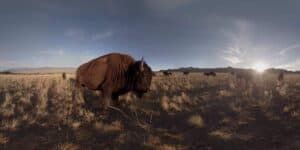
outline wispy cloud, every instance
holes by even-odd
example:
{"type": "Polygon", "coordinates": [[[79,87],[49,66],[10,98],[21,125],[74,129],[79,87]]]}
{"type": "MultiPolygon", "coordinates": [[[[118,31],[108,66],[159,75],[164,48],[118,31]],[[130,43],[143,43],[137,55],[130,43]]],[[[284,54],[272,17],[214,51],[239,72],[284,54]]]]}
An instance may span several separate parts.
{"type": "Polygon", "coordinates": [[[289,46],[288,47],[281,50],[280,50],[279,54],[282,55],[284,55],[288,52],[295,50],[300,49],[300,43],[296,43],[298,44],[294,44],[289,46]]]}
{"type": "Polygon", "coordinates": [[[106,31],[108,32],[99,33],[92,35],[91,39],[94,40],[99,40],[103,39],[108,38],[114,35],[114,32],[112,31],[106,31]]]}
{"type": "Polygon", "coordinates": [[[246,52],[245,49],[249,50],[249,46],[251,42],[249,38],[250,26],[250,25],[247,21],[241,20],[234,20],[233,24],[234,28],[234,31],[232,32],[227,31],[223,31],[223,33],[230,41],[228,44],[228,48],[224,49],[221,58],[222,58],[232,65],[238,65],[242,63],[244,63],[245,59],[246,52]]]}
{"type": "Polygon", "coordinates": [[[43,50],[38,53],[45,55],[59,56],[63,56],[65,54],[65,50],[63,49],[56,49],[52,50],[43,50]]]}
{"type": "Polygon", "coordinates": [[[7,70],[7,69],[26,67],[27,65],[27,63],[25,62],[19,62],[19,60],[14,60],[2,59],[4,60],[0,60],[0,71],[7,70]]]}
{"type": "Polygon", "coordinates": [[[152,10],[158,13],[162,12],[163,11],[168,11],[173,10],[180,7],[181,6],[183,6],[193,1],[194,0],[146,0],[145,3],[146,6],[152,10]]]}
{"type": "Polygon", "coordinates": [[[1,69],[3,66],[3,68],[10,67],[17,65],[17,62],[13,60],[2,60],[1,59],[0,64],[1,69]]]}
{"type": "Polygon", "coordinates": [[[78,40],[84,40],[86,35],[86,34],[84,30],[79,28],[69,28],[71,29],[66,29],[64,33],[64,36],[78,40]]]}
{"type": "Polygon", "coordinates": [[[223,56],[223,60],[224,59],[234,65],[237,64],[241,63],[242,61],[239,57],[235,56],[223,56]]]}
{"type": "Polygon", "coordinates": [[[81,40],[90,40],[95,41],[111,37],[112,36],[115,34],[115,31],[111,31],[111,30],[95,33],[91,33],[87,32],[88,31],[80,28],[71,28],[66,30],[65,29],[64,36],[69,38],[73,38],[72,39],[83,41],[81,40]]]}
{"type": "Polygon", "coordinates": [[[295,61],[289,62],[289,63],[277,66],[278,68],[282,68],[292,70],[300,70],[300,58],[296,59],[295,61]]]}

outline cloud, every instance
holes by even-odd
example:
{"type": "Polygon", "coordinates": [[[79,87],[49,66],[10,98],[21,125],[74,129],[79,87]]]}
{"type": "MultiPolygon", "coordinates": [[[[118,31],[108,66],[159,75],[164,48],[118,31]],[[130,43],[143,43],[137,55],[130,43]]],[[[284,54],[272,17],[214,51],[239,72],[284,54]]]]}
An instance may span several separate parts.
{"type": "Polygon", "coordinates": [[[281,55],[285,55],[287,52],[295,50],[299,48],[300,48],[300,44],[298,42],[297,44],[291,45],[288,47],[281,50],[280,50],[279,54],[281,55]]]}
{"type": "Polygon", "coordinates": [[[277,66],[277,68],[282,68],[292,70],[300,70],[300,58],[296,59],[295,61],[287,63],[288,64],[285,64],[277,66]]]}
{"type": "Polygon", "coordinates": [[[107,31],[95,33],[91,33],[87,32],[88,31],[83,29],[77,28],[72,28],[65,30],[64,35],[66,37],[67,37],[77,40],[81,41],[84,40],[90,40],[95,41],[103,39],[108,38],[114,35],[116,33],[113,31],[107,31]]]}
{"type": "Polygon", "coordinates": [[[108,32],[99,33],[92,35],[91,39],[94,40],[94,41],[103,39],[108,38],[114,35],[114,32],[110,31],[106,31],[108,32]]]}
{"type": "Polygon", "coordinates": [[[251,49],[250,44],[251,46],[250,33],[249,35],[251,25],[250,23],[244,20],[234,20],[233,22],[233,26],[234,30],[235,31],[231,32],[227,30],[223,30],[222,33],[223,33],[225,37],[229,39],[228,48],[227,48],[223,50],[223,54],[221,57],[232,65],[237,65],[245,62],[246,58],[245,59],[247,50],[249,50],[251,49]]]}
{"type": "Polygon", "coordinates": [[[65,29],[64,36],[78,40],[84,40],[86,35],[84,34],[86,34],[83,29],[75,28],[71,28],[66,30],[65,29]]]}
{"type": "Polygon", "coordinates": [[[0,69],[5,68],[13,67],[17,66],[18,63],[16,61],[12,60],[1,60],[0,63],[0,69]]]}
{"type": "Polygon", "coordinates": [[[46,55],[59,56],[63,56],[65,54],[65,50],[63,49],[59,49],[55,50],[45,50],[38,52],[41,54],[46,55]]]}
{"type": "Polygon", "coordinates": [[[224,51],[225,54],[232,55],[241,55],[243,52],[240,47],[229,47],[228,49],[224,51]]]}
{"type": "Polygon", "coordinates": [[[239,57],[233,56],[225,56],[222,58],[234,65],[237,64],[241,63],[242,61],[239,57]]]}
{"type": "Polygon", "coordinates": [[[185,5],[193,1],[194,0],[147,0],[145,1],[146,7],[147,7],[157,12],[168,11],[173,10],[180,7],[185,5]]]}

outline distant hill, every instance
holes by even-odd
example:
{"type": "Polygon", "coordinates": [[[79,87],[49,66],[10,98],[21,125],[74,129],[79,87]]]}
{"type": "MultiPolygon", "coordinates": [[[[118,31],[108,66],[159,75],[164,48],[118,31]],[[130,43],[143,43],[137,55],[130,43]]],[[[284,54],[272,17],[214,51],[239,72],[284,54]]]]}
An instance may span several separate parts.
{"type": "Polygon", "coordinates": [[[59,67],[41,67],[37,68],[19,68],[9,69],[2,72],[7,73],[60,73],[64,72],[69,73],[74,73],[76,69],[75,68],[67,67],[57,68],[59,67]]]}
{"type": "MultiPolygon", "coordinates": [[[[0,73],[4,74],[17,73],[60,73],[64,72],[69,73],[74,73],[76,70],[76,68],[68,67],[61,67],[63,68],[55,67],[40,67],[38,68],[18,68],[5,70],[1,72],[0,73]]],[[[206,68],[188,67],[182,67],[180,68],[171,69],[163,70],[159,70],[162,71],[181,72],[186,72],[184,71],[191,72],[208,72],[210,71],[222,73],[227,73],[240,71],[244,71],[246,70],[251,71],[253,69],[246,69],[229,67],[217,68],[206,68]]],[[[267,69],[266,72],[275,73],[283,72],[286,73],[291,73],[300,74],[300,71],[290,71],[283,69],[269,68],[271,69],[267,69]]]]}
{"type": "Polygon", "coordinates": [[[161,70],[162,71],[180,72],[185,72],[183,71],[192,72],[210,72],[210,71],[222,73],[226,73],[238,71],[248,70],[252,70],[251,69],[247,69],[235,68],[231,67],[219,68],[205,68],[189,67],[182,67],[180,68],[173,69],[161,70]]]}
{"type": "MultiPolygon", "coordinates": [[[[205,68],[189,67],[180,67],[182,68],[170,69],[164,70],[159,70],[162,71],[181,72],[186,72],[184,71],[191,72],[208,72],[210,71],[222,73],[228,73],[232,72],[245,71],[245,70],[250,71],[255,71],[251,69],[234,68],[232,67],[216,68],[205,68]]],[[[290,71],[283,69],[269,68],[271,69],[268,69],[264,72],[275,73],[283,72],[286,73],[299,73],[300,75],[300,71],[290,71]]]]}

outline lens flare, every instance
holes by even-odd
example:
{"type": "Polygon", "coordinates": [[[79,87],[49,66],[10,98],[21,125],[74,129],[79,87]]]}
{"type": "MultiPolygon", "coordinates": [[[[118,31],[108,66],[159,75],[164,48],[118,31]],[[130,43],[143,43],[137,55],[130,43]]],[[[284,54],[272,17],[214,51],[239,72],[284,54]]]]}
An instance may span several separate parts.
{"type": "Polygon", "coordinates": [[[259,62],[255,63],[252,67],[252,69],[253,69],[259,73],[263,73],[268,67],[269,66],[265,63],[261,62],[259,62]]]}

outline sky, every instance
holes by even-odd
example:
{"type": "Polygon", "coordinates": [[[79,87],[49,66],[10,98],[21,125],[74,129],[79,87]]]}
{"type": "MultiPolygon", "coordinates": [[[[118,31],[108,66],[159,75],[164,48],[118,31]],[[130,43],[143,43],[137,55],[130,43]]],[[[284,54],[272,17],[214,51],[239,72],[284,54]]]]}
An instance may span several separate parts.
{"type": "Polygon", "coordinates": [[[23,67],[76,67],[89,60],[108,53],[115,52],[130,54],[136,59],[140,59],[143,55],[147,63],[155,70],[170,68],[187,67],[191,66],[204,68],[213,67],[236,67],[249,68],[258,63],[271,67],[293,70],[300,70],[300,0],[195,0],[63,0],[0,0],[0,70],[23,67]]]}

